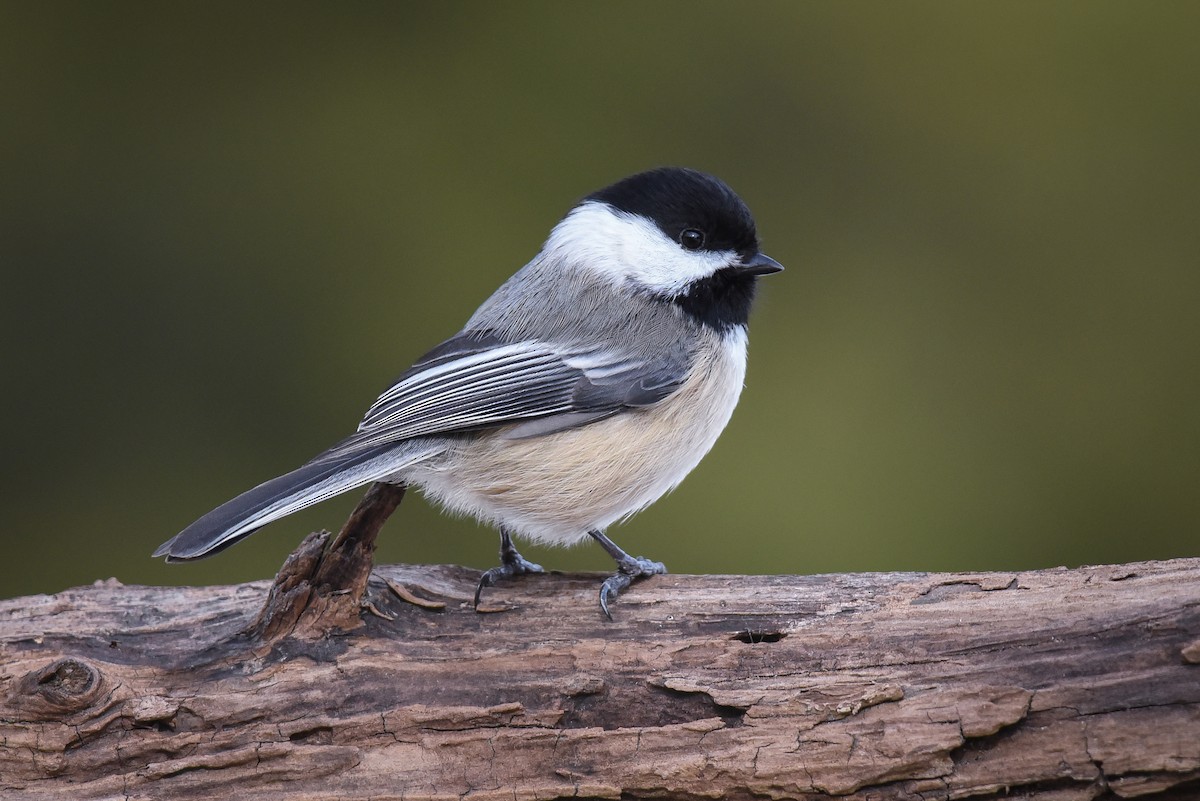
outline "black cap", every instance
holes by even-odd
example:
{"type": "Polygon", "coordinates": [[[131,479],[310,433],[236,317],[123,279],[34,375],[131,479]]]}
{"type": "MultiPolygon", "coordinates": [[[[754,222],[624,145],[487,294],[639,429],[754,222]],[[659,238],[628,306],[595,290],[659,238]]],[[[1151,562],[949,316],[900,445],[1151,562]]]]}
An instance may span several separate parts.
{"type": "Polygon", "coordinates": [[[675,167],[662,167],[630,176],[588,196],[585,201],[602,201],[617,210],[641,216],[655,223],[671,240],[678,242],[684,230],[694,229],[704,234],[703,249],[715,251],[734,251],[747,258],[758,252],[758,242],[754,220],[746,205],[726,183],[710,175],[691,169],[675,167]]]}

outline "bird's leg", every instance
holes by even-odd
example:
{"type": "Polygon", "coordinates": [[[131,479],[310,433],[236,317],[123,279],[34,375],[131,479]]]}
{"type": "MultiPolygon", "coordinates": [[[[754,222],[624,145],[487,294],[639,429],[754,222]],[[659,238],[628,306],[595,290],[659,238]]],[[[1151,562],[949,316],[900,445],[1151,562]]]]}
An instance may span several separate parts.
{"type": "Polygon", "coordinates": [[[644,557],[631,557],[602,532],[597,530],[588,532],[617,563],[618,571],[603,582],[599,594],[600,608],[611,622],[612,617],[608,607],[609,599],[615,600],[620,593],[631,585],[634,580],[651,575],[665,574],[667,571],[663,563],[650,560],[644,557]]]}
{"type": "Polygon", "coordinates": [[[540,573],[544,572],[542,567],[525,559],[514,546],[509,531],[501,526],[500,531],[501,541],[499,553],[502,565],[489,569],[483,573],[477,586],[474,599],[474,606],[478,607],[482,590],[486,587],[491,586],[499,579],[513,577],[530,573],[540,573]]]}

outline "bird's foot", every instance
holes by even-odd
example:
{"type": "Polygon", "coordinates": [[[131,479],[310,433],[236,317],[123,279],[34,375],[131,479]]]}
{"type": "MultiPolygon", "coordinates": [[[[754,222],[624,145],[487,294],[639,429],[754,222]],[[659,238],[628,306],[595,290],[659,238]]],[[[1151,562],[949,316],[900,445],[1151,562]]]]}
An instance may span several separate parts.
{"type": "Polygon", "coordinates": [[[609,608],[609,601],[615,599],[636,580],[647,576],[658,575],[667,573],[667,569],[663,563],[650,560],[644,557],[635,557],[624,555],[623,559],[617,559],[618,571],[604,581],[601,586],[599,594],[599,603],[601,610],[611,622],[612,618],[609,608]]]}
{"type": "Polygon", "coordinates": [[[514,546],[507,531],[502,530],[500,551],[501,565],[487,570],[482,574],[478,583],[474,598],[474,606],[478,610],[481,594],[484,588],[494,585],[498,580],[533,573],[544,573],[544,569],[539,565],[526,560],[514,546]]]}

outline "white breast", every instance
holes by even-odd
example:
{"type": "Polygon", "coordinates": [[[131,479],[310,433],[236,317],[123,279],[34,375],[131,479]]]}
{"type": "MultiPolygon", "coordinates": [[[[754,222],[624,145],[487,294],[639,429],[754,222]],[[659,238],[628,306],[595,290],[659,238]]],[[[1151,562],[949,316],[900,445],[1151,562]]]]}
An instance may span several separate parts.
{"type": "Polygon", "coordinates": [[[402,477],[454,512],[468,513],[483,521],[504,526],[530,540],[564,545],[582,541],[590,530],[601,530],[645,507],[678,485],[709,451],[728,422],[742,390],[746,366],[746,331],[741,326],[702,347],[682,388],[655,406],[627,411],[597,423],[541,437],[513,440],[487,434],[464,442],[436,460],[415,466],[402,477]]]}

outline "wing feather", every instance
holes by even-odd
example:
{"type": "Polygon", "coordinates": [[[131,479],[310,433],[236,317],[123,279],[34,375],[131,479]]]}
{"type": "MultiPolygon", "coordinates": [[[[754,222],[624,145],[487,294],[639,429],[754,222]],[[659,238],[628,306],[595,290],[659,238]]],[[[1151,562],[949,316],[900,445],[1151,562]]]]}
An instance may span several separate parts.
{"type": "Polygon", "coordinates": [[[486,334],[462,334],[442,344],[415,365],[379,396],[364,416],[357,433],[336,447],[337,455],[416,437],[472,431],[555,417],[562,418],[524,427],[518,436],[534,436],[592,422],[629,407],[651,405],[677,389],[690,366],[686,358],[664,356],[656,360],[620,350],[583,349],[532,341],[504,343],[486,334]]]}

